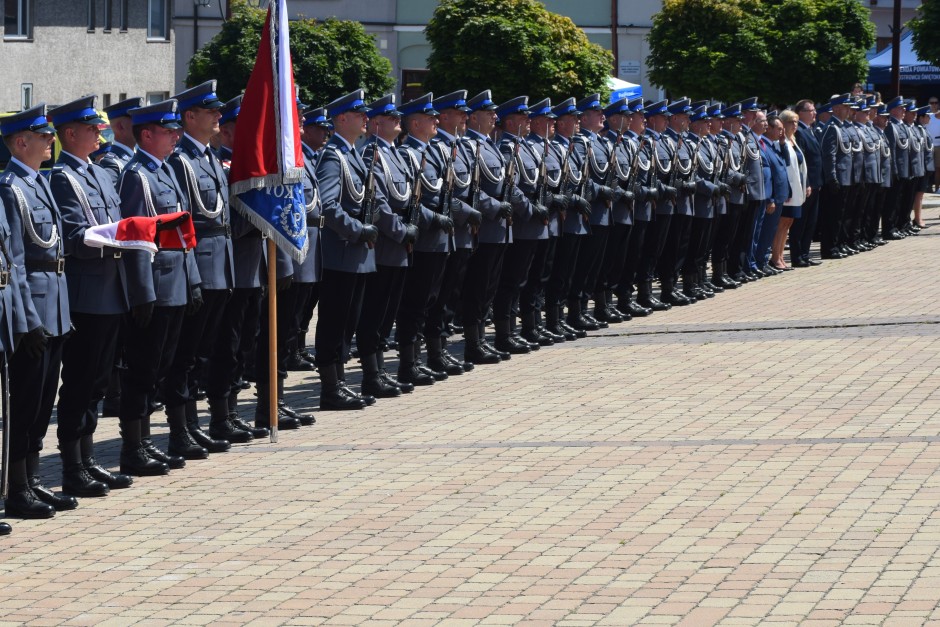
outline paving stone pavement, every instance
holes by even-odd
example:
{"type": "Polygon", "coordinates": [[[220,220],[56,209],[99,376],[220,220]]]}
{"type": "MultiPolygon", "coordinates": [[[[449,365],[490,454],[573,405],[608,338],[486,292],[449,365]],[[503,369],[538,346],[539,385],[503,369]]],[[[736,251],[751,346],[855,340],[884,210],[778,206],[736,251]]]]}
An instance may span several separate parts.
{"type": "MultiPolygon", "coordinates": [[[[280,442],[241,445],[164,477],[135,479],[135,487],[81,502],[79,509],[45,521],[14,521],[14,535],[0,539],[0,624],[139,625],[199,624],[540,625],[940,625],[940,275],[936,271],[940,220],[920,235],[854,257],[770,278],[698,304],[618,325],[580,341],[554,346],[464,375],[356,413],[317,413],[318,425],[280,434],[280,442]]],[[[288,400],[299,407],[314,408],[313,377],[291,374],[288,400]]],[[[117,420],[104,419],[99,428],[104,462],[117,463],[117,420]]],[[[59,486],[53,442],[45,454],[42,469],[50,485],[59,486]]],[[[252,411],[246,393],[241,411],[252,411]]]]}

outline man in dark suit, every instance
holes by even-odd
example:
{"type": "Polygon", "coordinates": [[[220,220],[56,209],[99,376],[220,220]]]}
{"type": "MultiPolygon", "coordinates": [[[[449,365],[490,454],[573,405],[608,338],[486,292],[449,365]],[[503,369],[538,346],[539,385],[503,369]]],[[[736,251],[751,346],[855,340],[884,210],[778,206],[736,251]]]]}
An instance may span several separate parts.
{"type": "MultiPolygon", "coordinates": [[[[4,307],[13,304],[14,334],[21,337],[18,349],[9,359],[10,419],[9,447],[10,489],[5,502],[5,515],[24,518],[50,518],[58,511],[78,507],[74,497],[57,495],[41,484],[39,476],[39,453],[51,415],[65,334],[70,324],[65,277],[60,215],[45,178],[39,174],[40,163],[51,157],[54,130],[47,122],[45,103],[2,119],[0,133],[12,159],[0,177],[0,201],[6,213],[0,231],[4,244],[2,252],[5,269],[16,279],[4,287],[4,307]],[[15,288],[12,304],[5,293],[15,288]]],[[[13,352],[14,339],[5,337],[5,353],[13,352]]]]}
{"type": "Polygon", "coordinates": [[[374,397],[362,397],[345,385],[344,366],[349,356],[348,338],[352,336],[358,324],[367,274],[375,271],[374,244],[378,237],[378,229],[366,220],[363,210],[367,169],[354,146],[355,141],[366,132],[367,108],[363,102],[364,92],[360,89],[335,100],[326,107],[336,131],[326,146],[317,166],[316,177],[320,186],[321,208],[325,228],[321,229],[322,271],[319,310],[315,340],[317,365],[321,380],[320,410],[347,410],[364,408],[374,397]]]}
{"type": "Polygon", "coordinates": [[[800,217],[795,219],[789,234],[791,261],[792,267],[807,267],[823,263],[810,257],[810,248],[815,230],[818,214],[820,193],[816,190],[822,190],[822,162],[821,145],[812,127],[816,119],[816,107],[812,100],[802,99],[794,107],[800,119],[796,133],[796,142],[804,155],[807,171],[806,185],[814,190],[803,204],[800,217]]]}
{"type": "Polygon", "coordinates": [[[131,476],[111,473],[94,462],[93,437],[97,424],[97,407],[105,392],[112,371],[121,323],[129,309],[126,274],[121,250],[94,248],[84,245],[86,228],[121,221],[120,199],[106,170],[89,161],[89,155],[97,148],[100,120],[95,109],[95,96],[86,96],[49,111],[63,149],[49,179],[53,195],[62,213],[64,250],[68,260],[65,268],[73,333],[63,349],[62,377],[57,414],[59,448],[63,459],[63,491],[74,496],[103,496],[112,488],[128,488],[132,483],[131,476]]]}

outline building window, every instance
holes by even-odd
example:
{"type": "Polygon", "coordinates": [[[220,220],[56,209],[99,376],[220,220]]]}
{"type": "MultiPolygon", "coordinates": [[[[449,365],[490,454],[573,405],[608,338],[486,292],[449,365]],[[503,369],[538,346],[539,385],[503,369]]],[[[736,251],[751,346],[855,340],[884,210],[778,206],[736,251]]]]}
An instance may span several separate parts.
{"type": "Polygon", "coordinates": [[[91,33],[95,32],[96,26],[96,0],[87,0],[87,31],[91,33]]]}
{"type": "Polygon", "coordinates": [[[4,0],[4,39],[32,39],[32,0],[4,0]]]}
{"type": "Polygon", "coordinates": [[[168,0],[148,0],[148,40],[160,40],[164,41],[169,40],[169,18],[168,13],[169,5],[168,0]]]}
{"type": "Polygon", "coordinates": [[[112,104],[111,99],[111,94],[109,93],[105,93],[104,95],[103,93],[102,104],[102,109],[106,108],[112,104]]]}
{"type": "Polygon", "coordinates": [[[128,0],[118,0],[119,4],[120,15],[119,24],[119,28],[121,32],[127,32],[128,28],[128,0]]]}
{"type": "Polygon", "coordinates": [[[147,105],[155,104],[163,101],[170,97],[168,92],[147,92],[145,100],[147,105]]]}
{"type": "Polygon", "coordinates": [[[112,13],[113,9],[112,4],[112,0],[104,0],[104,21],[103,28],[104,32],[110,32],[112,29],[112,13]]]}
{"type": "Polygon", "coordinates": [[[33,83],[23,83],[21,86],[21,109],[24,110],[33,106],[33,83]]]}

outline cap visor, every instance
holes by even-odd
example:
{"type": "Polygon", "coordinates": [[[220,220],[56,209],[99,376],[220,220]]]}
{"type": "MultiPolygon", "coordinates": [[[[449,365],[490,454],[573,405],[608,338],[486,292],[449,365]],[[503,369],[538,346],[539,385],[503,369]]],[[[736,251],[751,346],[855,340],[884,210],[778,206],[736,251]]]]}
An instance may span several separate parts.
{"type": "Polygon", "coordinates": [[[40,128],[30,129],[34,132],[41,134],[54,134],[55,130],[52,126],[48,124],[40,128]]]}
{"type": "Polygon", "coordinates": [[[181,125],[175,122],[166,122],[157,124],[162,127],[173,130],[178,130],[183,129],[181,125]]]}

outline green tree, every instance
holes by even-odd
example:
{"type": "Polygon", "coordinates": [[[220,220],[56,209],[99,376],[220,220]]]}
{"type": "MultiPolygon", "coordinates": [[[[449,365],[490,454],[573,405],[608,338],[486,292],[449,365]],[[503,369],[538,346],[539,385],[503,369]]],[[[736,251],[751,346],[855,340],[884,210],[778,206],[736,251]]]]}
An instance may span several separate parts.
{"type": "Polygon", "coordinates": [[[771,102],[786,103],[802,98],[823,99],[838,91],[847,91],[868,73],[866,52],[874,44],[875,32],[867,11],[857,0],[684,0],[665,0],[662,11],[655,16],[649,37],[650,51],[649,61],[651,81],[674,93],[687,94],[695,98],[716,98],[732,102],[751,94],[771,102]]]}
{"type": "MultiPolygon", "coordinates": [[[[366,32],[361,23],[330,18],[322,22],[311,19],[292,20],[290,24],[290,41],[294,75],[303,102],[322,105],[356,88],[364,88],[370,97],[379,97],[393,88],[394,80],[391,76],[391,63],[378,52],[373,37],[366,32]]],[[[243,0],[232,0],[232,17],[224,23],[220,32],[194,55],[189,64],[187,84],[192,85],[214,78],[218,80],[217,92],[222,99],[228,99],[243,92],[253,68],[266,14],[264,10],[251,7],[243,0]]]]}
{"type": "Polygon", "coordinates": [[[457,89],[467,89],[471,96],[485,89],[491,89],[496,102],[525,94],[532,99],[550,97],[555,102],[570,96],[580,97],[593,92],[610,93],[606,81],[612,66],[612,53],[588,40],[586,36],[569,18],[549,12],[542,3],[533,0],[441,0],[424,32],[433,48],[428,60],[428,73],[425,85],[430,90],[441,95],[457,89]]]}
{"type": "Polygon", "coordinates": [[[934,65],[940,65],[940,0],[923,0],[914,18],[907,23],[907,27],[912,31],[912,39],[914,50],[918,53],[919,58],[934,65]]]}

